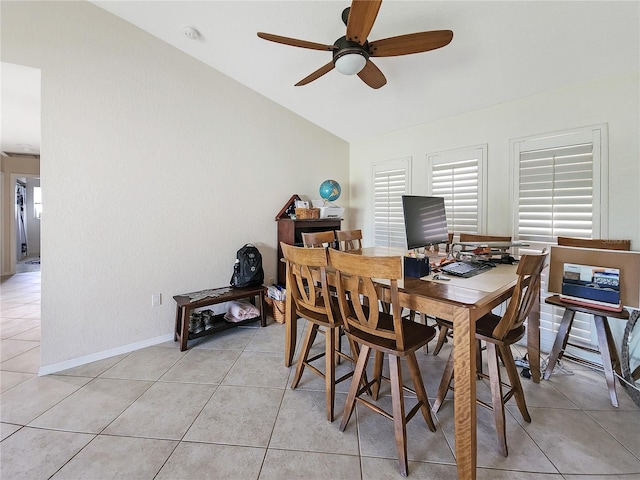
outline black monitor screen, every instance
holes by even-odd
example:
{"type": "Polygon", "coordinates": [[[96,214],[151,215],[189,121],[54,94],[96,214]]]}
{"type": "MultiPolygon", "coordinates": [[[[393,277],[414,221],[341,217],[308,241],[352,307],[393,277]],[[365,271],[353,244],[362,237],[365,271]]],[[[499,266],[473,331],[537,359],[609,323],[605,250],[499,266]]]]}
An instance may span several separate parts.
{"type": "Polygon", "coordinates": [[[443,197],[418,196],[402,195],[405,229],[408,249],[421,248],[448,242],[448,230],[443,197]]]}

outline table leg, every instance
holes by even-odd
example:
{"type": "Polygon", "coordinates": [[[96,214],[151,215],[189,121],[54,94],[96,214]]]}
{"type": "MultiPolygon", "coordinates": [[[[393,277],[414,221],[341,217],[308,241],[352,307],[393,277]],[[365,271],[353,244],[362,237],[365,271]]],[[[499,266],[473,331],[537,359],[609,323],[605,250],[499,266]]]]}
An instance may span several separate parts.
{"type": "Polygon", "coordinates": [[[188,333],[189,319],[189,315],[190,309],[184,305],[181,310],[181,314],[182,320],[181,324],[180,347],[180,352],[187,350],[187,346],[189,331],[188,333]]]}
{"type": "Polygon", "coordinates": [[[540,362],[540,306],[539,297],[535,300],[528,317],[527,326],[527,353],[531,375],[533,382],[539,383],[541,379],[540,362]]]}
{"type": "Polygon", "coordinates": [[[261,327],[266,327],[267,325],[266,319],[265,304],[265,299],[264,290],[262,290],[259,294],[259,307],[260,319],[261,327]]]}
{"type": "Polygon", "coordinates": [[[285,366],[290,367],[293,363],[293,359],[295,351],[297,332],[297,318],[294,314],[294,309],[292,305],[292,300],[290,297],[290,292],[291,290],[288,284],[288,276],[287,278],[285,308],[285,366]]]}
{"type": "Polygon", "coordinates": [[[176,315],[174,331],[174,341],[178,341],[179,334],[181,331],[181,307],[178,305],[176,308],[176,315]]]}
{"type": "Polygon", "coordinates": [[[455,378],[454,401],[455,445],[458,478],[466,480],[476,480],[477,452],[476,383],[475,326],[471,322],[469,316],[469,310],[464,308],[456,308],[454,312],[454,333],[453,337],[454,345],[454,366],[455,378]]]}

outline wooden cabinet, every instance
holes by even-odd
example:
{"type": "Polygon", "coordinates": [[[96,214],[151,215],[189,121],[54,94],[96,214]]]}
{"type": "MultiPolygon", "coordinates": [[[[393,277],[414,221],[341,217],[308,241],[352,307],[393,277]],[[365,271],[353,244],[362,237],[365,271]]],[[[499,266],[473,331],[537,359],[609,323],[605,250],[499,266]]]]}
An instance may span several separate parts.
{"type": "Polygon", "coordinates": [[[290,218],[287,212],[290,211],[295,201],[299,199],[299,195],[293,195],[287,203],[276,217],[278,223],[277,232],[277,250],[278,256],[277,283],[283,287],[286,282],[286,266],[281,260],[283,256],[280,242],[287,244],[299,246],[303,245],[301,233],[306,232],[318,232],[330,230],[340,230],[342,219],[314,219],[294,220],[290,218]]]}

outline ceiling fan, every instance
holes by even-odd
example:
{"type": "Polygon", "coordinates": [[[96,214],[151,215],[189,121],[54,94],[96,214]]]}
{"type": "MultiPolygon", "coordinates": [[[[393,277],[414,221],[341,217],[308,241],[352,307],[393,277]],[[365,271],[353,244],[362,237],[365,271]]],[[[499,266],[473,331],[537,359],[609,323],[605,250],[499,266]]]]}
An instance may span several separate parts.
{"type": "Polygon", "coordinates": [[[449,44],[453,37],[453,32],[449,30],[432,31],[401,35],[380,40],[369,42],[367,38],[376,19],[382,0],[353,0],[351,6],[346,8],[342,14],[342,19],[346,26],[346,35],[338,39],[331,45],[317,43],[261,32],[256,33],[260,38],[274,42],[309,49],[333,51],[332,61],[323,66],[294,85],[299,86],[305,85],[317,79],[335,68],[340,72],[347,75],[357,74],[370,88],[378,89],[386,84],[386,78],[376,65],[371,61],[369,57],[384,57],[404,55],[423,52],[443,47],[449,44]]]}

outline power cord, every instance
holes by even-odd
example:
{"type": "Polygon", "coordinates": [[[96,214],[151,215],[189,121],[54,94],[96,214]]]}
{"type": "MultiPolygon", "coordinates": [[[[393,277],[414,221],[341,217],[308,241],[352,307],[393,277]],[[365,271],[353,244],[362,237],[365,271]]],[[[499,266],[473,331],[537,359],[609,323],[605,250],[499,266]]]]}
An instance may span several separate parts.
{"type": "MultiPolygon", "coordinates": [[[[574,375],[573,371],[565,367],[562,360],[558,359],[551,375],[574,375]]],[[[549,356],[546,357],[541,360],[541,372],[545,372],[548,366],[549,356]]]]}
{"type": "MultiPolygon", "coordinates": [[[[520,367],[522,368],[521,375],[524,378],[531,378],[530,364],[528,359],[528,355],[526,352],[525,355],[521,357],[517,357],[514,359],[516,366],[520,367]]],[[[574,375],[573,371],[566,368],[563,364],[561,360],[558,360],[551,375],[574,375]]],[[[545,372],[547,368],[548,364],[549,357],[547,357],[542,359],[540,366],[541,372],[545,372]]]]}
{"type": "MultiPolygon", "coordinates": [[[[515,357],[514,361],[515,361],[516,366],[522,367],[521,376],[525,378],[531,378],[530,366],[526,352],[525,355],[521,357],[515,357]]],[[[557,360],[555,367],[551,375],[574,375],[573,371],[565,367],[561,360],[557,360]]],[[[631,383],[626,379],[616,372],[613,372],[617,379],[627,387],[639,392],[640,392],[640,387],[631,383]]],[[[549,356],[543,358],[540,366],[541,372],[545,372],[548,366],[549,356]]]]}

